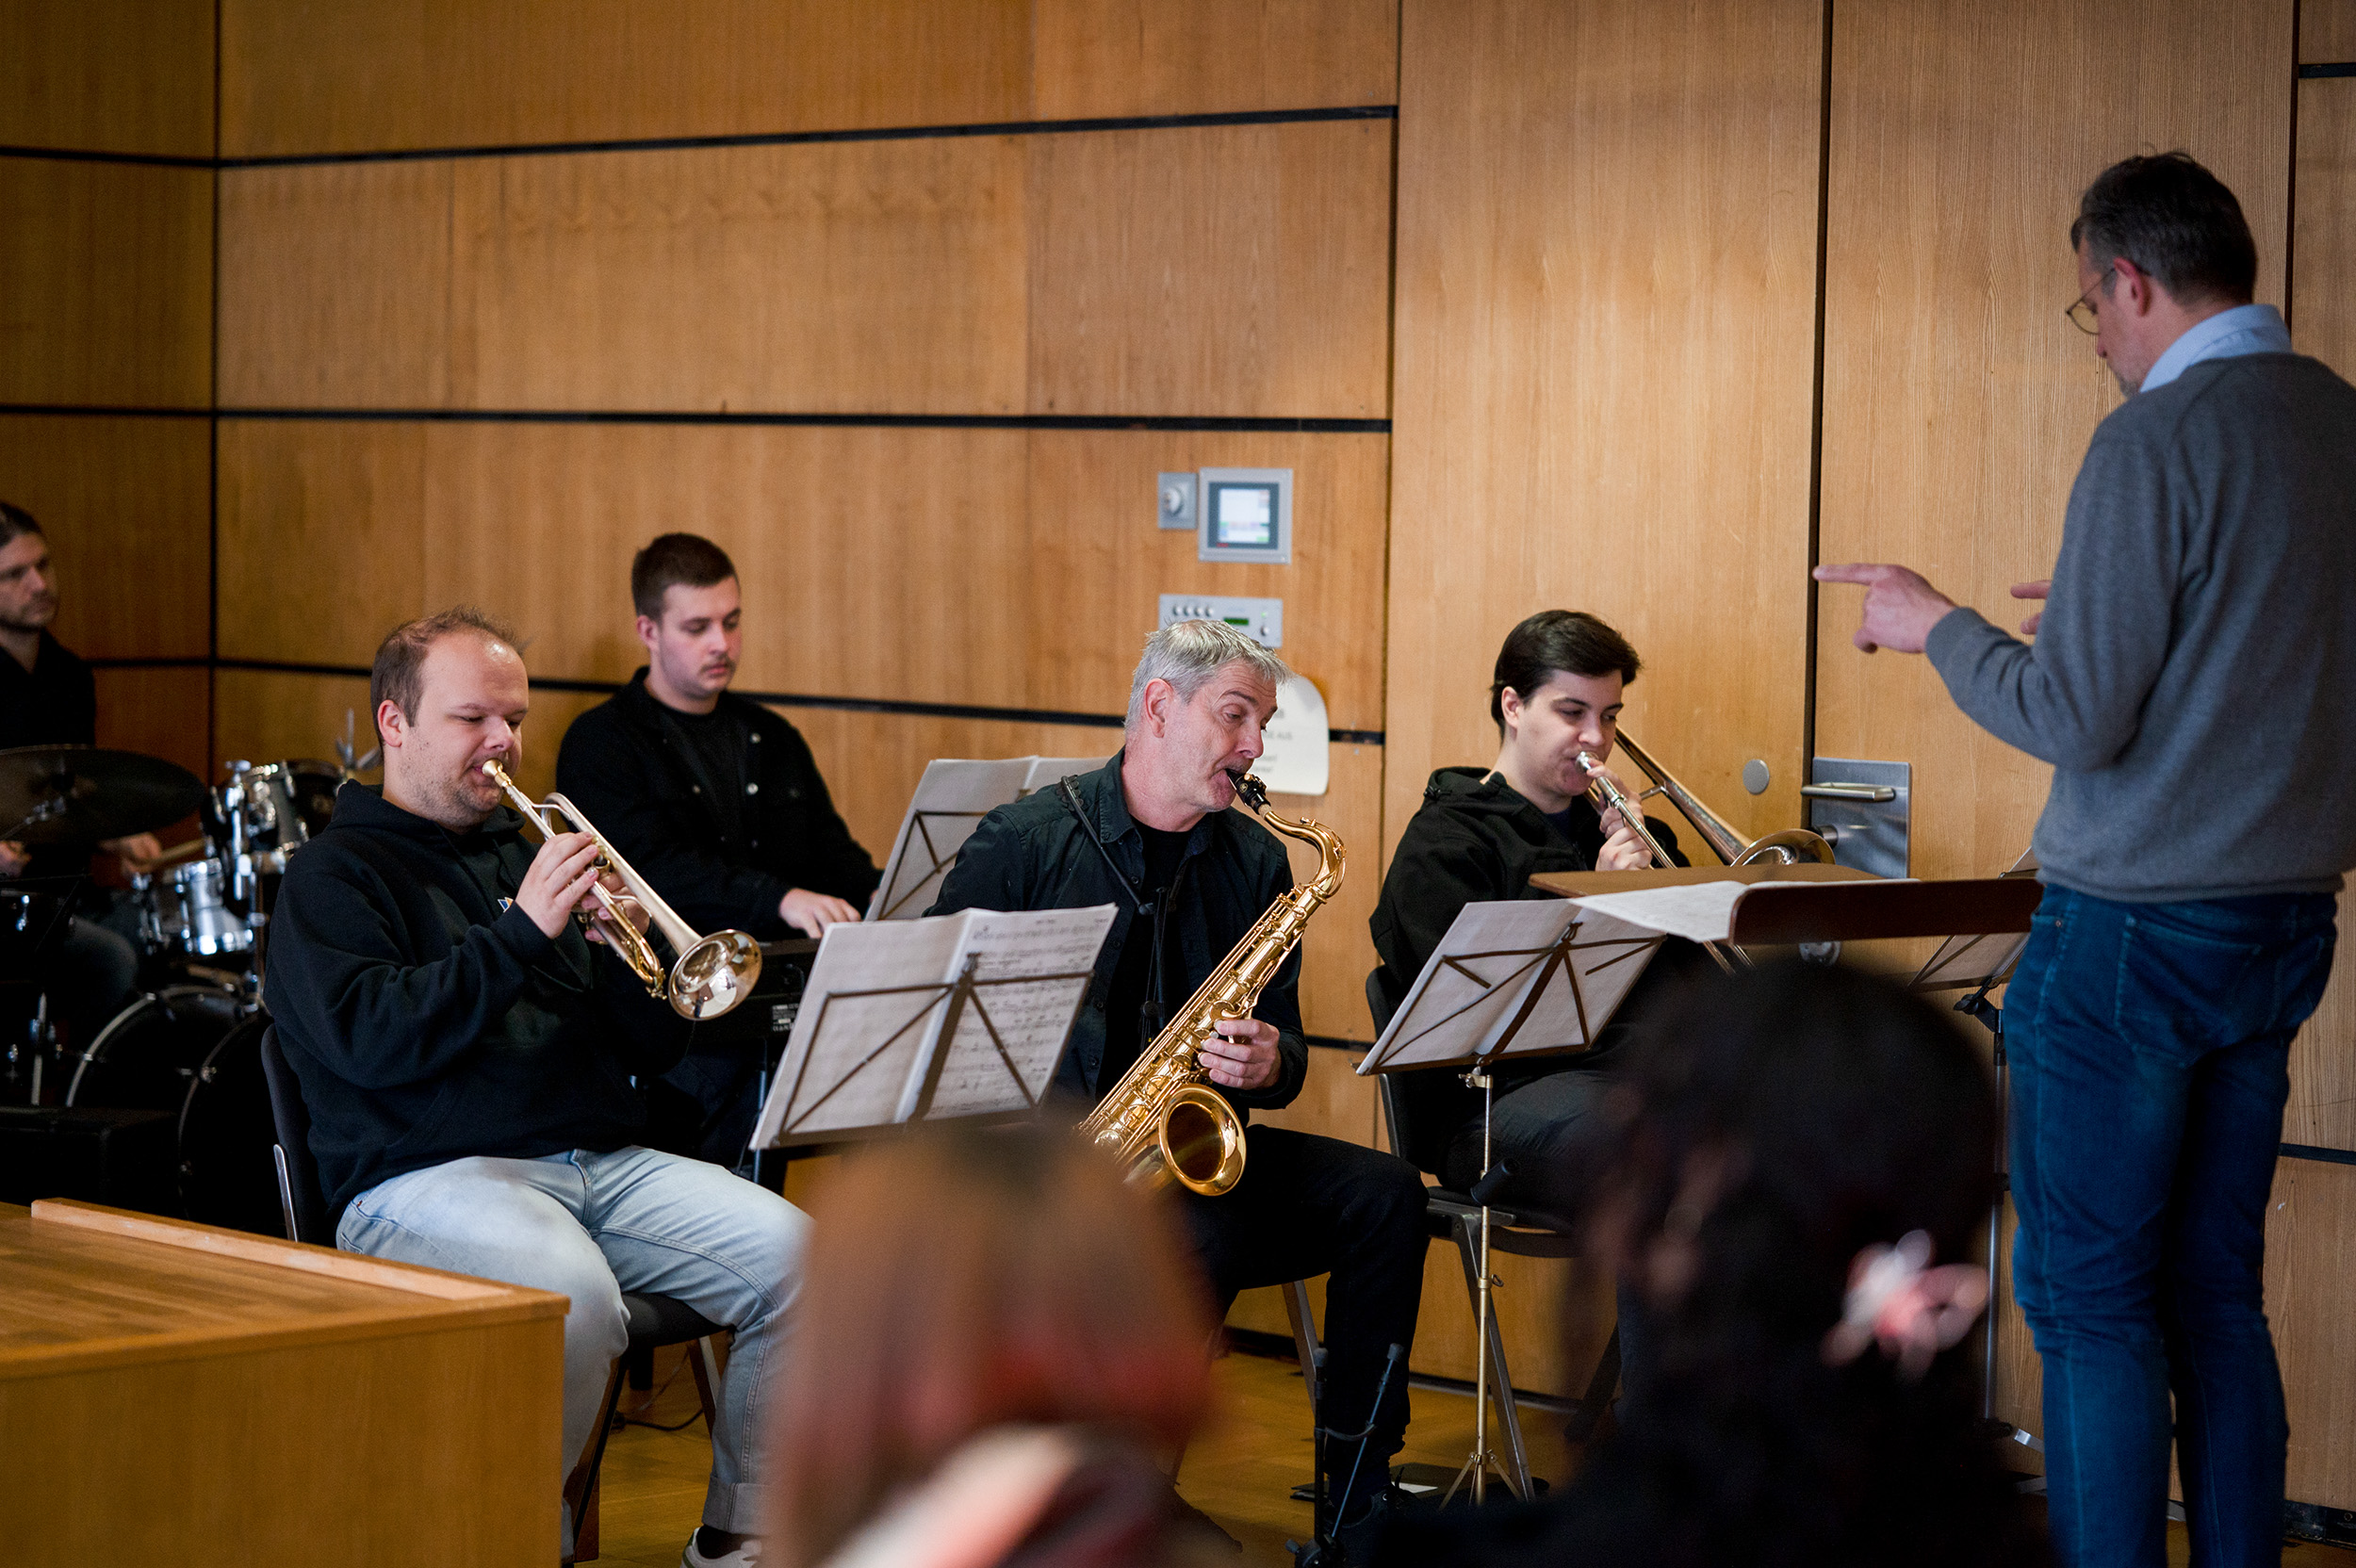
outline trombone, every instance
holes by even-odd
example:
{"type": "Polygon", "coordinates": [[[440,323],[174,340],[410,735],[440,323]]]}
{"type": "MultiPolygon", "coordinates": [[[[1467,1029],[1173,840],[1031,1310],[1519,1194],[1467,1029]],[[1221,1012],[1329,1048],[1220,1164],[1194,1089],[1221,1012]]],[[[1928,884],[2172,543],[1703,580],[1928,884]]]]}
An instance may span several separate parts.
{"type": "MultiPolygon", "coordinates": [[[[1590,789],[1601,812],[1616,811],[1644,843],[1656,866],[1668,869],[1676,864],[1645,825],[1640,802],[1656,795],[1665,795],[1728,867],[1737,867],[1762,862],[1795,864],[1804,859],[1830,864],[1836,857],[1828,841],[1808,829],[1781,829],[1746,841],[1731,825],[1702,804],[1678,779],[1623,731],[1615,743],[1655,782],[1631,799],[1608,777],[1596,780],[1590,789]]],[[[1702,943],[1724,971],[1733,974],[1735,967],[1718,942],[1702,943]]],[[[1583,749],[1576,759],[1583,768],[1599,769],[1602,763],[1583,749]]],[[[1742,951],[1728,943],[1724,945],[1741,958],[1742,951]]]]}
{"type": "Polygon", "coordinates": [[[617,952],[646,986],[650,996],[666,1000],[678,1014],[694,1021],[709,1020],[728,1013],[749,994],[761,970],[762,955],[759,944],[746,933],[733,928],[700,937],[660,896],[563,793],[553,793],[537,805],[519,790],[497,759],[484,761],[482,771],[500,787],[515,807],[549,839],[562,829],[549,825],[548,813],[556,813],[597,842],[599,867],[611,867],[679,956],[667,975],[652,944],[619,909],[615,898],[598,881],[590,890],[609,918],[606,933],[617,952]]]}

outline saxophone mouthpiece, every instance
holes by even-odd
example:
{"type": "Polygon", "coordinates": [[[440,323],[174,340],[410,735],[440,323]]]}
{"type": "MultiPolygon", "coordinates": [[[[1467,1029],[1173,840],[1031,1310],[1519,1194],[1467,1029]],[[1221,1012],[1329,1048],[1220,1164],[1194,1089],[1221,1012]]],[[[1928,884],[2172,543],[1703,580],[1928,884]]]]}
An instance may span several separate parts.
{"type": "Polygon", "coordinates": [[[1256,777],[1232,769],[1224,770],[1232,781],[1239,799],[1255,810],[1265,808],[1267,802],[1267,789],[1256,777]]]}

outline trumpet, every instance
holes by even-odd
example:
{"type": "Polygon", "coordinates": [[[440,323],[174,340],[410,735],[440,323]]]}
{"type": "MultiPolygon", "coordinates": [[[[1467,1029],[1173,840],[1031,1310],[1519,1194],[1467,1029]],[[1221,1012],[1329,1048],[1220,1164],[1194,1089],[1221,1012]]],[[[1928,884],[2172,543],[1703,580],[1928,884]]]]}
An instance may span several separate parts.
{"type": "Polygon", "coordinates": [[[679,956],[666,972],[650,940],[620,911],[616,899],[598,881],[590,890],[609,918],[605,932],[617,952],[646,986],[650,996],[666,1000],[680,1016],[700,1021],[726,1014],[750,994],[761,970],[762,956],[759,944],[746,933],[733,928],[700,937],[663,899],[563,793],[553,793],[537,805],[522,792],[495,758],[483,763],[483,772],[499,785],[515,806],[548,838],[564,829],[550,825],[548,813],[555,813],[596,841],[598,866],[613,869],[679,956]]]}

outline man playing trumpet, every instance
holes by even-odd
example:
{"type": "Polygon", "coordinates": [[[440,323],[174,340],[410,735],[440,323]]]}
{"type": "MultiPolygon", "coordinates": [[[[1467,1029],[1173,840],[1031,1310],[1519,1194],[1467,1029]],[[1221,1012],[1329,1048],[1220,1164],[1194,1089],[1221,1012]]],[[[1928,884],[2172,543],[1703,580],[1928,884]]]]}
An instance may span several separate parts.
{"type": "MultiPolygon", "coordinates": [[[[516,766],[529,697],[526,669],[506,630],[473,610],[456,609],[397,628],[377,650],[370,692],[384,760],[382,792],[352,781],[339,791],[332,825],[291,863],[273,917],[265,994],[312,1119],[311,1140],[341,1248],[565,1294],[564,1449],[568,1467],[584,1453],[626,1327],[622,1291],[667,1295],[735,1332],[719,1404],[704,1523],[682,1555],[688,1568],[753,1561],[761,1396],[789,1331],[809,1223],[790,1203],[713,1166],[634,1146],[644,1110],[630,1077],[662,1072],[680,1056],[692,1029],[605,943],[595,840],[561,832],[533,846],[485,765],[516,766]]],[[[620,897],[617,911],[644,930],[645,911],[620,897]]]]}

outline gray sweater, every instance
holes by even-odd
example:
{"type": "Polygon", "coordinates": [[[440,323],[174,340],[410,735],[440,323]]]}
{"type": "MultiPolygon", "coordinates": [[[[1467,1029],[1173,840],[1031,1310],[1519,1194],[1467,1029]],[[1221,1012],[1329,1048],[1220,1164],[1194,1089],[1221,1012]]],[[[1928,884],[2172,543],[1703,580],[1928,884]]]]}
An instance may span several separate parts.
{"type": "Polygon", "coordinates": [[[2055,766],[2053,788],[2033,840],[2048,882],[2129,903],[2194,900],[2288,891],[2332,891],[2356,859],[2356,390],[2315,359],[2282,352],[2198,362],[2170,384],[2129,399],[2099,426],[2072,490],[2049,601],[2033,648],[1960,607],[1936,624],[1924,649],[1962,710],[1997,737],[2055,766]]]}

